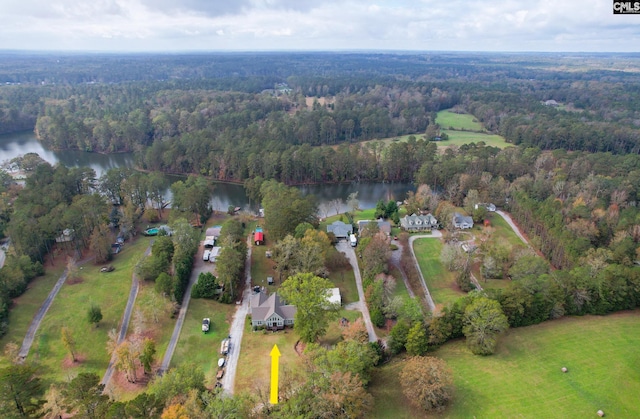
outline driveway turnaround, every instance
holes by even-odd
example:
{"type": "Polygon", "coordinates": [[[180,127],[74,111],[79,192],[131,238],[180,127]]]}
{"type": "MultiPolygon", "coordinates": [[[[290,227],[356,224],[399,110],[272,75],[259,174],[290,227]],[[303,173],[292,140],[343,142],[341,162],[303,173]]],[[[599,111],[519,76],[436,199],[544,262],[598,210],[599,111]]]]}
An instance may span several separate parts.
{"type": "Polygon", "coordinates": [[[378,338],[371,320],[368,308],[365,299],[361,275],[358,264],[356,255],[354,249],[345,241],[339,241],[336,245],[336,249],[346,255],[350,262],[354,272],[359,298],[359,309],[362,313],[364,322],[368,332],[370,342],[377,342],[378,338]]]}

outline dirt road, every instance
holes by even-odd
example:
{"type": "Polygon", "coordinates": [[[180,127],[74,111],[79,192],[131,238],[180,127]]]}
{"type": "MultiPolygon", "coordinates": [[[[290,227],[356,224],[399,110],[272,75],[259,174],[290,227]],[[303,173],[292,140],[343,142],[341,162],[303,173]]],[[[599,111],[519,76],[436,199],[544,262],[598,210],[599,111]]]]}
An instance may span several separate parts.
{"type": "Polygon", "coordinates": [[[357,257],[353,248],[345,241],[339,241],[336,245],[336,249],[340,252],[344,252],[350,262],[354,272],[359,298],[359,309],[362,313],[364,322],[368,332],[370,342],[376,342],[378,338],[371,320],[368,308],[365,301],[361,275],[357,261],[357,257]]]}

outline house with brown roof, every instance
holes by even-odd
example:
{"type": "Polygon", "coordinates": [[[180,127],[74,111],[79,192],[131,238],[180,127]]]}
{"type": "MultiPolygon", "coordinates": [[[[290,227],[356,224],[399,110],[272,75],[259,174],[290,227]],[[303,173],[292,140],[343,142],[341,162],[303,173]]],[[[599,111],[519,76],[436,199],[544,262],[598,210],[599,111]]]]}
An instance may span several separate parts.
{"type": "Polygon", "coordinates": [[[269,295],[264,292],[258,292],[251,297],[251,305],[250,303],[252,322],[252,326],[256,328],[282,329],[286,326],[294,326],[294,318],[297,310],[295,306],[284,304],[276,293],[269,295]]]}

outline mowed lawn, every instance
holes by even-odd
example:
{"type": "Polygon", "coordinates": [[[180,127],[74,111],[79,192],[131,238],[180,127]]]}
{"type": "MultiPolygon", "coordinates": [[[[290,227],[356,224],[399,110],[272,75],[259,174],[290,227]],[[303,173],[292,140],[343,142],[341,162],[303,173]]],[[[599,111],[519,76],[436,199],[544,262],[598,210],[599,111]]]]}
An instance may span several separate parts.
{"type": "MultiPolygon", "coordinates": [[[[213,300],[191,298],[180,336],[170,366],[174,367],[186,363],[194,363],[202,368],[205,374],[205,383],[212,387],[215,382],[215,376],[218,368],[217,361],[221,357],[219,353],[221,341],[229,335],[230,323],[237,306],[233,304],[223,304],[213,300]],[[207,317],[211,319],[210,331],[206,334],[202,332],[202,320],[207,317]]],[[[164,353],[159,353],[159,357],[163,357],[164,353]]]]}
{"type": "MultiPolygon", "coordinates": [[[[20,347],[25,337],[28,328],[34,316],[37,312],[60,276],[64,270],[64,266],[62,264],[52,268],[48,266],[45,267],[46,271],[45,275],[34,279],[29,283],[27,290],[24,294],[13,300],[13,305],[10,310],[9,319],[9,326],[7,334],[0,341],[0,348],[4,348],[9,343],[13,343],[20,347]]],[[[7,366],[10,362],[0,353],[0,366],[7,366]]]]}
{"type": "Polygon", "coordinates": [[[507,143],[502,136],[494,134],[489,134],[465,131],[443,129],[442,132],[448,135],[449,139],[445,141],[441,141],[437,142],[438,147],[445,147],[453,145],[460,146],[466,144],[484,142],[486,146],[498,147],[500,149],[512,146],[512,144],[507,143]]]}
{"type": "Polygon", "coordinates": [[[640,404],[637,399],[640,392],[640,359],[637,349],[640,345],[640,310],[601,317],[590,316],[563,319],[525,328],[512,329],[500,342],[495,355],[487,357],[474,356],[467,349],[463,341],[451,342],[434,354],[445,359],[453,370],[456,389],[455,403],[443,417],[542,417],[575,418],[596,417],[597,410],[602,409],[609,418],[625,418],[640,417],[640,404]],[[568,373],[561,373],[562,366],[568,368],[568,373]]]}
{"type": "Polygon", "coordinates": [[[374,418],[411,418],[415,417],[450,418],[580,418],[597,417],[596,412],[602,408],[607,418],[629,418],[640,417],[640,405],[637,401],[640,393],[640,358],[636,350],[640,344],[640,311],[613,314],[605,317],[590,316],[567,318],[534,326],[510,330],[499,342],[496,354],[487,357],[475,356],[468,351],[463,340],[448,343],[431,355],[445,359],[453,372],[455,384],[455,397],[453,403],[444,413],[428,415],[413,411],[402,393],[398,376],[403,363],[400,357],[374,371],[370,390],[376,400],[374,418]],[[562,367],[569,368],[567,373],[560,372],[562,367]]]}
{"type": "Polygon", "coordinates": [[[435,123],[439,124],[441,128],[446,130],[450,128],[459,130],[478,131],[483,131],[485,130],[481,123],[477,121],[473,115],[469,114],[465,114],[455,113],[449,110],[438,111],[435,123]]]}
{"type": "Polygon", "coordinates": [[[465,295],[459,288],[455,282],[455,278],[453,273],[447,270],[440,260],[440,256],[443,245],[441,240],[433,238],[426,238],[414,241],[413,245],[415,255],[432,298],[437,306],[441,307],[465,295]]]}
{"type": "Polygon", "coordinates": [[[248,316],[245,325],[234,389],[236,393],[249,393],[256,395],[259,388],[265,394],[269,394],[271,360],[270,353],[274,345],[277,345],[281,356],[279,360],[279,377],[281,387],[289,375],[302,370],[302,361],[295,351],[295,345],[299,338],[293,329],[288,328],[282,331],[275,332],[259,330],[254,332],[251,326],[250,316],[248,316]]]}
{"type": "Polygon", "coordinates": [[[132,283],[132,275],[135,265],[144,253],[150,242],[149,238],[140,237],[133,243],[128,242],[111,263],[117,269],[109,273],[100,273],[100,266],[89,263],[79,271],[79,280],[67,279],[43,320],[35,337],[28,359],[38,361],[42,368],[42,374],[47,380],[63,381],[81,372],[93,372],[102,377],[109,362],[109,357],[106,347],[109,330],[119,328],[132,283]],[[69,353],[61,343],[61,327],[68,327],[75,339],[79,362],[71,364],[69,353]],[[100,306],[103,316],[98,328],[89,324],[87,318],[87,311],[92,304],[100,306]]]}

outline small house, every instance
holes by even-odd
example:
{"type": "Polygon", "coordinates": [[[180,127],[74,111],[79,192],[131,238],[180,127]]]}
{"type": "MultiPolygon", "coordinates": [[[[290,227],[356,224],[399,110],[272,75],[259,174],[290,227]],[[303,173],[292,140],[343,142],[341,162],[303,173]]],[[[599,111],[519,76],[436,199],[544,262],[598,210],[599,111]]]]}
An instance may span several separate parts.
{"type": "Polygon", "coordinates": [[[327,301],[329,305],[334,305],[341,306],[341,298],[340,289],[338,288],[331,288],[328,294],[327,301]]]}
{"type": "Polygon", "coordinates": [[[63,243],[72,241],[74,238],[74,233],[75,233],[74,229],[71,229],[67,228],[62,231],[62,234],[55,238],[56,243],[63,243]]]}
{"type": "Polygon", "coordinates": [[[347,224],[341,221],[335,221],[327,226],[327,233],[333,233],[337,239],[347,239],[353,232],[353,227],[351,224],[347,224]]]}
{"type": "Polygon", "coordinates": [[[294,318],[297,310],[295,306],[285,304],[275,292],[268,296],[264,291],[251,296],[251,316],[252,326],[257,328],[282,329],[287,326],[294,326],[294,318]]]}
{"type": "Polygon", "coordinates": [[[458,212],[454,212],[452,221],[454,228],[461,229],[469,229],[473,227],[473,221],[472,217],[468,216],[464,216],[458,212]]]}
{"type": "Polygon", "coordinates": [[[496,206],[492,203],[478,203],[474,205],[474,208],[477,209],[481,207],[484,207],[487,211],[491,212],[495,212],[496,210],[496,206]]]}

